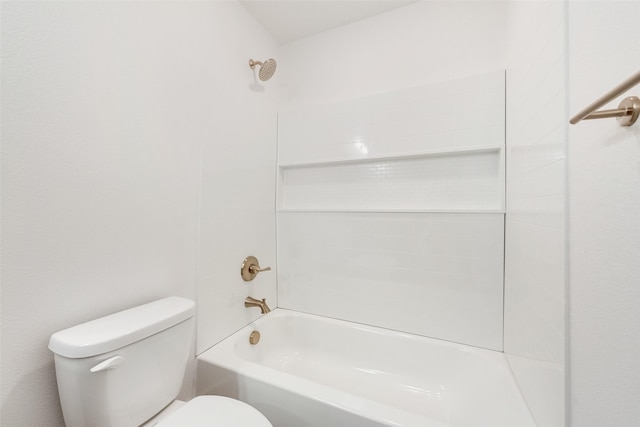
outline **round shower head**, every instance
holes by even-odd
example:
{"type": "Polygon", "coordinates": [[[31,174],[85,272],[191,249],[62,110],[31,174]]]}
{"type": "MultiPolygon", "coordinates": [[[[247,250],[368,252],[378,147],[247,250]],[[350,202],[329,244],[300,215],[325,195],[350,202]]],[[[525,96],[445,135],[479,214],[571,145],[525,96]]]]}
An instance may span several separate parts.
{"type": "Polygon", "coordinates": [[[260,68],[259,73],[258,73],[260,80],[265,81],[269,80],[274,74],[276,70],[277,64],[274,59],[269,59],[264,62],[256,61],[250,59],[249,64],[252,69],[255,69],[255,66],[259,64],[260,68]]]}

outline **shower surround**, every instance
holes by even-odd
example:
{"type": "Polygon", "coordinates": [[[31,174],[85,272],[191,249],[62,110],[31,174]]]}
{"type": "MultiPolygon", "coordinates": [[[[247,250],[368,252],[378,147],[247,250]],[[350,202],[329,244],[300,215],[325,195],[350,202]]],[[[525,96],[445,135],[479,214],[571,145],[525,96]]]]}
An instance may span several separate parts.
{"type": "Polygon", "coordinates": [[[289,110],[279,114],[278,181],[278,289],[279,307],[397,330],[502,351],[503,322],[504,186],[504,70],[340,102],[289,110]]]}

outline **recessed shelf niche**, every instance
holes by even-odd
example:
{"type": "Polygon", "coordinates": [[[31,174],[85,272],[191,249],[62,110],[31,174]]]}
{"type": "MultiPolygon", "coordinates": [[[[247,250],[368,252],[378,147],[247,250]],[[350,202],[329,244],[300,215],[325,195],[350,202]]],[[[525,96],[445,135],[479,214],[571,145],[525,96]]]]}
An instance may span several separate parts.
{"type": "Polygon", "coordinates": [[[304,106],[278,113],[278,189],[277,210],[282,211],[366,212],[453,212],[504,213],[504,156],[505,78],[504,71],[499,70],[444,82],[440,82],[321,105],[304,106]]]}
{"type": "Polygon", "coordinates": [[[502,147],[477,148],[398,157],[281,166],[279,170],[279,209],[285,211],[305,210],[324,211],[404,211],[415,212],[426,211],[449,212],[503,212],[503,198],[502,147]]]}

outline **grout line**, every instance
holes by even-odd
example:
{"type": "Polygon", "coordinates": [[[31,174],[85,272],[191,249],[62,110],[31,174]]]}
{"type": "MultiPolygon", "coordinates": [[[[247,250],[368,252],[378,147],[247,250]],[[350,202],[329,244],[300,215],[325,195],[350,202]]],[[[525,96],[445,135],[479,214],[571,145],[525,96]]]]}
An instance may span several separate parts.
{"type": "Polygon", "coordinates": [[[503,217],[503,263],[502,278],[503,282],[502,323],[502,350],[505,354],[505,339],[506,309],[506,270],[507,254],[506,252],[507,240],[507,172],[508,143],[507,136],[507,116],[508,112],[507,103],[507,70],[505,70],[504,87],[504,103],[505,107],[504,112],[504,159],[504,170],[503,181],[504,185],[503,190],[503,197],[504,203],[503,208],[504,212],[503,217]]]}
{"type": "Polygon", "coordinates": [[[278,206],[279,202],[280,190],[279,186],[280,182],[279,176],[280,172],[279,163],[279,114],[276,112],[276,123],[275,166],[275,183],[274,190],[275,188],[274,206],[273,204],[274,212],[274,232],[275,266],[275,281],[276,301],[275,308],[279,308],[279,284],[278,277],[279,267],[278,244],[278,215],[279,211],[278,206]]]}

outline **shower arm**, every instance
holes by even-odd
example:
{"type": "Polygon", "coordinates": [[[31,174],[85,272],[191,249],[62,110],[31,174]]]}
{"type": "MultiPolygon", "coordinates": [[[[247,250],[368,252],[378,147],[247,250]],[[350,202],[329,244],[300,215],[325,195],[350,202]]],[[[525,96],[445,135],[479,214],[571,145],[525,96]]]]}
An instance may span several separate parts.
{"type": "Polygon", "coordinates": [[[255,61],[252,59],[249,60],[249,65],[251,69],[254,69],[256,65],[262,66],[263,64],[263,62],[259,61],[255,61]]]}

